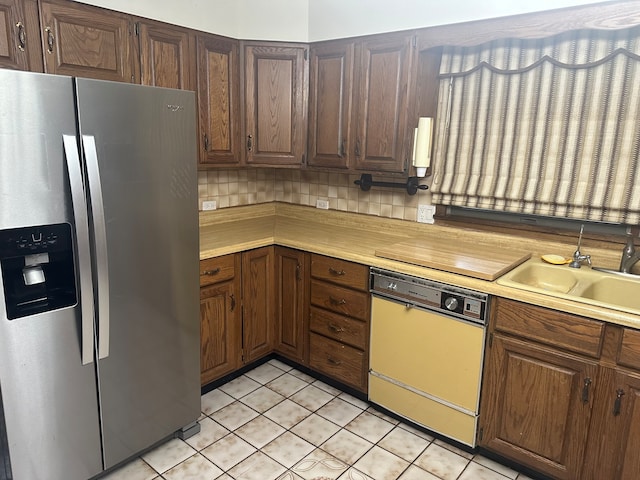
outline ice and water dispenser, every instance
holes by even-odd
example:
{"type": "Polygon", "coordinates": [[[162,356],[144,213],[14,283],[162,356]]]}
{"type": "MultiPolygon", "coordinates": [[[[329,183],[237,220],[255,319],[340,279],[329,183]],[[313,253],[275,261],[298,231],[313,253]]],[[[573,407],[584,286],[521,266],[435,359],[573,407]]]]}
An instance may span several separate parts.
{"type": "Polygon", "coordinates": [[[0,230],[0,267],[3,281],[6,313],[8,319],[12,320],[31,315],[74,305],[77,300],[71,227],[68,223],[0,230]]]}

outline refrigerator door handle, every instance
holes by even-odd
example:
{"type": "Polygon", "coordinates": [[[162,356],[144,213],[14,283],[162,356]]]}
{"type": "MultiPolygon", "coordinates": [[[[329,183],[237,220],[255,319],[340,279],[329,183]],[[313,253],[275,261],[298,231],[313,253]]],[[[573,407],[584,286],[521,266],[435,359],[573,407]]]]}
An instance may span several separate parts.
{"type": "Polygon", "coordinates": [[[89,246],[88,218],[77,141],[77,137],[73,135],[63,135],[63,143],[65,154],[67,171],[69,178],[77,244],[78,272],[80,287],[81,333],[81,349],[82,365],[93,363],[94,345],[94,301],[91,274],[91,260],[89,246]]]}
{"type": "Polygon", "coordinates": [[[82,142],[86,164],[89,190],[92,212],[95,248],[98,306],[98,359],[109,357],[109,290],[108,259],[105,216],[96,145],[94,135],[82,135],[82,142]]]}

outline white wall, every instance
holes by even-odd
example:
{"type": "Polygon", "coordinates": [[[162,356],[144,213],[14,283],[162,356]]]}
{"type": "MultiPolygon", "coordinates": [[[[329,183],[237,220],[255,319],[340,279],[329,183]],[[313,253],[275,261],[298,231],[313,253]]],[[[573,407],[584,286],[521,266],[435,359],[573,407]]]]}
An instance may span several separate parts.
{"type": "Polygon", "coordinates": [[[227,36],[246,39],[297,41],[305,42],[453,23],[599,2],[600,0],[424,0],[134,0],[79,0],[85,3],[227,36]]]}
{"type": "Polygon", "coordinates": [[[200,30],[241,39],[281,40],[288,41],[308,41],[308,0],[134,0],[76,0],[80,2],[200,30]]]}
{"type": "Polygon", "coordinates": [[[432,26],[532,12],[585,4],[602,2],[598,0],[444,0],[309,0],[309,41],[313,41],[432,26]]]}

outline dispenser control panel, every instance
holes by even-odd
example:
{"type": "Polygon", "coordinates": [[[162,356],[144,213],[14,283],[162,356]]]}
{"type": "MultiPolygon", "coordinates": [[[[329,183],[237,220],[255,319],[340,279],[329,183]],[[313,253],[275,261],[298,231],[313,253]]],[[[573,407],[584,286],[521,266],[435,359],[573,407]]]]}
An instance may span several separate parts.
{"type": "Polygon", "coordinates": [[[0,268],[5,301],[5,308],[7,319],[12,320],[67,307],[74,306],[77,302],[77,294],[71,225],[67,223],[59,223],[0,230],[0,268]]]}
{"type": "Polygon", "coordinates": [[[67,224],[55,224],[51,225],[35,226],[3,230],[0,230],[0,258],[19,256],[50,251],[56,251],[65,250],[70,248],[70,226],[67,224]]]}

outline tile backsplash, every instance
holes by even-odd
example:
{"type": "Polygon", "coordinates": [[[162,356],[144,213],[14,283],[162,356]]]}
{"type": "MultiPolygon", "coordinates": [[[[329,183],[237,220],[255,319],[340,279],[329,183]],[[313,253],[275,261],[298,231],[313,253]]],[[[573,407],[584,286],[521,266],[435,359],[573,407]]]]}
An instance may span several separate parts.
{"type": "MultiPolygon", "coordinates": [[[[198,172],[198,191],[200,210],[204,201],[216,201],[218,208],[249,205],[276,201],[315,207],[317,200],[327,200],[330,209],[342,211],[415,221],[418,204],[430,203],[430,192],[421,190],[414,195],[409,195],[402,188],[373,187],[366,192],[353,182],[361,177],[353,174],[266,168],[246,169],[220,169],[198,172]]],[[[404,179],[374,176],[374,181],[400,182],[404,184],[404,179]]],[[[426,178],[420,183],[428,183],[426,178]]]]}

